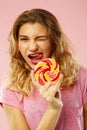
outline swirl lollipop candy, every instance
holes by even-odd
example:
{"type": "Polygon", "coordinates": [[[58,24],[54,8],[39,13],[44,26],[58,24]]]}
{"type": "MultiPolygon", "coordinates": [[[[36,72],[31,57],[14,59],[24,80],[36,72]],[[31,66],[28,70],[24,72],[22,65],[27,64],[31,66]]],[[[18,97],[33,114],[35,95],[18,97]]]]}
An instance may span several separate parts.
{"type": "Polygon", "coordinates": [[[57,81],[60,75],[59,66],[59,65],[55,60],[50,58],[48,58],[41,60],[35,67],[34,71],[35,77],[35,78],[39,83],[39,84],[43,85],[47,82],[52,81],[57,81]]]}

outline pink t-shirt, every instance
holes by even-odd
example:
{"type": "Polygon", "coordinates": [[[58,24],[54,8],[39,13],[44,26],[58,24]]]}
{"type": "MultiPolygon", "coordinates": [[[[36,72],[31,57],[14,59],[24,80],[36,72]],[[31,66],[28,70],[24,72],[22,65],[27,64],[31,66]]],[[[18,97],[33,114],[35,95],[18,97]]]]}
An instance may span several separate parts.
{"type": "MultiPolygon", "coordinates": [[[[55,130],[84,130],[84,126],[83,111],[83,106],[86,102],[87,104],[87,69],[81,69],[79,72],[78,78],[76,82],[71,88],[67,89],[61,91],[61,93],[63,104],[63,108],[59,119],[56,126],[55,130]]],[[[20,96],[20,94],[11,90],[7,88],[3,88],[5,89],[1,89],[0,96],[0,103],[5,103],[13,106],[21,110],[22,110],[31,129],[31,130],[35,130],[37,127],[43,115],[46,110],[48,105],[46,101],[40,95],[36,87],[30,96],[25,96],[23,102],[19,102],[20,96]]]]}

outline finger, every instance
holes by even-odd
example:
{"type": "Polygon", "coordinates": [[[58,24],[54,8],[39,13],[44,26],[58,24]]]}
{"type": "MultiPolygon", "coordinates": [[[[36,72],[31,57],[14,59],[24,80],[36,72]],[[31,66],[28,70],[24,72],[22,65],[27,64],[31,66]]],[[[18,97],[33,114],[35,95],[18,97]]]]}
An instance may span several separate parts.
{"type": "Polygon", "coordinates": [[[50,104],[50,105],[54,106],[58,106],[63,105],[61,98],[61,93],[58,93],[58,97],[56,98],[57,97],[52,97],[52,95],[44,95],[45,100],[47,100],[50,104]]]}
{"type": "Polygon", "coordinates": [[[41,94],[44,98],[50,98],[48,97],[53,98],[54,97],[57,90],[56,91],[54,86],[49,86],[49,88],[43,90],[43,89],[40,90],[41,94]]]}
{"type": "Polygon", "coordinates": [[[58,87],[59,90],[61,85],[61,84],[63,80],[63,75],[62,73],[59,77],[58,81],[56,83],[57,88],[58,87]]]}
{"type": "Polygon", "coordinates": [[[46,82],[45,85],[44,85],[38,89],[40,89],[40,94],[42,94],[46,92],[47,92],[50,87],[51,85],[52,87],[52,82],[46,82]]]}
{"type": "Polygon", "coordinates": [[[57,93],[60,93],[59,87],[60,81],[58,81],[58,83],[51,86],[49,88],[47,93],[50,95],[50,93],[52,97],[55,97],[55,94],[57,98],[59,94],[57,93]]]}
{"type": "Polygon", "coordinates": [[[48,92],[49,89],[51,85],[50,81],[49,83],[48,81],[45,85],[39,88],[40,94],[41,95],[43,95],[48,92]]]}
{"type": "Polygon", "coordinates": [[[46,92],[50,87],[51,85],[52,87],[52,83],[50,82],[46,82],[44,86],[43,87],[46,92]]]}
{"type": "Polygon", "coordinates": [[[63,74],[60,74],[59,78],[60,82],[60,84],[63,80],[63,74]]]}

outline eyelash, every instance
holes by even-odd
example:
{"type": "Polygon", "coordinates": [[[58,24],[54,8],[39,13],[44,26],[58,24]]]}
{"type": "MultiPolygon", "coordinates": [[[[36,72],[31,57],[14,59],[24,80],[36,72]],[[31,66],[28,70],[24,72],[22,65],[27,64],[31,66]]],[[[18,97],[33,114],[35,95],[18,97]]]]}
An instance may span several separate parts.
{"type": "Polygon", "coordinates": [[[43,41],[47,40],[47,38],[38,38],[37,41],[43,41]]]}
{"type": "MultiPolygon", "coordinates": [[[[35,39],[35,41],[44,41],[48,39],[49,38],[39,38],[35,39]]],[[[25,38],[19,38],[19,41],[26,41],[30,39],[23,37],[25,38]]]]}
{"type": "Polygon", "coordinates": [[[20,41],[25,40],[29,40],[26,38],[21,38],[19,39],[20,41]]]}

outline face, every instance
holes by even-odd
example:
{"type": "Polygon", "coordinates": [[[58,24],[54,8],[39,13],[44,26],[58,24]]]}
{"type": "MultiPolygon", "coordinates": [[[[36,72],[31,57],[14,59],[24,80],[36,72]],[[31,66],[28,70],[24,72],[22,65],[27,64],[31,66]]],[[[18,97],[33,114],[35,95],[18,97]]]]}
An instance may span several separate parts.
{"type": "Polygon", "coordinates": [[[51,52],[51,44],[48,34],[47,30],[44,26],[39,23],[27,23],[23,25],[22,25],[20,29],[19,28],[19,33],[18,40],[19,50],[21,54],[29,66],[33,69],[34,69],[34,67],[41,59],[46,58],[50,58],[52,50],[51,52]]]}

